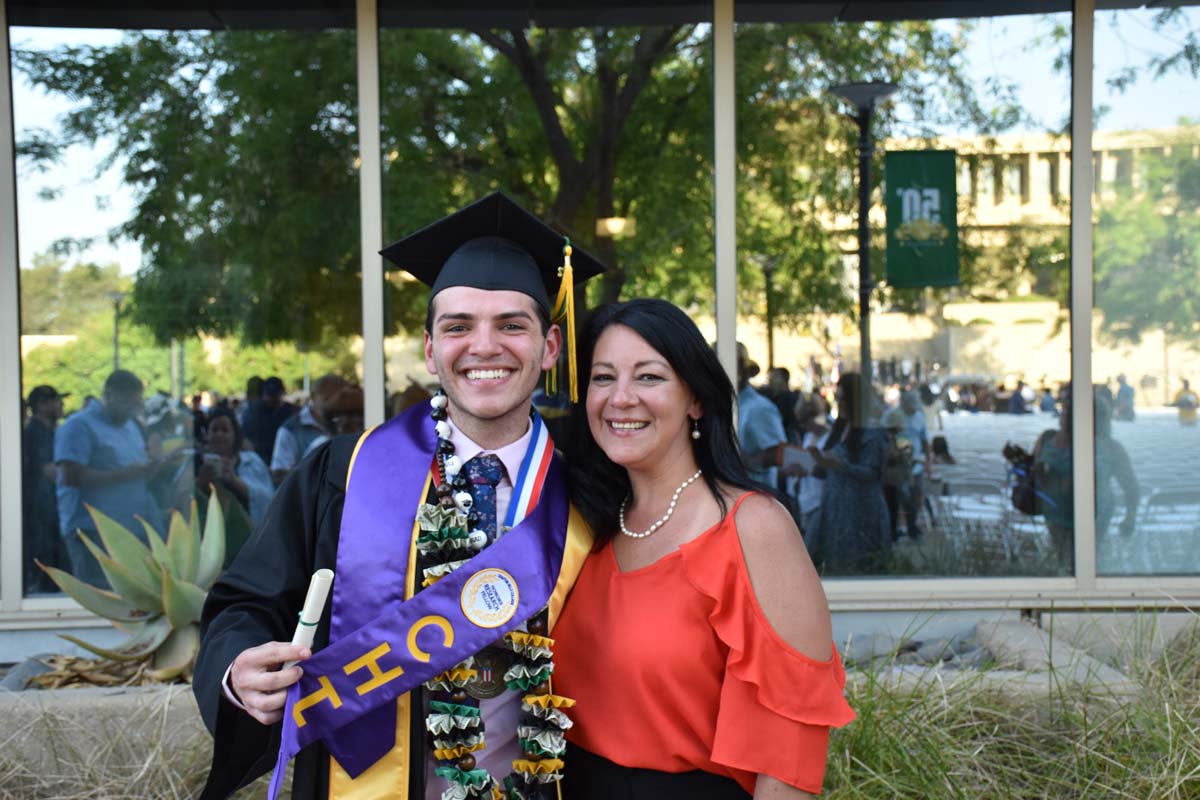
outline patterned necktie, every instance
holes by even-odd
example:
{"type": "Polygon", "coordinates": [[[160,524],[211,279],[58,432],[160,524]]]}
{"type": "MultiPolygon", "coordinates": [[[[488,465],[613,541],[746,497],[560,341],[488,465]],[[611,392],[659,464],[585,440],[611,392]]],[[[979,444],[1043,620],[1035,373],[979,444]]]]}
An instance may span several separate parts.
{"type": "Polygon", "coordinates": [[[464,471],[472,486],[470,491],[474,501],[474,508],[479,517],[477,528],[487,534],[489,543],[496,540],[498,528],[496,490],[496,485],[504,474],[504,466],[495,454],[480,454],[467,461],[464,465],[464,471]]]}

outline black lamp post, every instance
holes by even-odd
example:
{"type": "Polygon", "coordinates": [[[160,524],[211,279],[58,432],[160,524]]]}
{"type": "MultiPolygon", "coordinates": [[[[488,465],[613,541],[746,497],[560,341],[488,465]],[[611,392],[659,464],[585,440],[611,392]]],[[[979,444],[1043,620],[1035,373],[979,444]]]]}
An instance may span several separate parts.
{"type": "Polygon", "coordinates": [[[833,93],[853,106],[856,112],[850,117],[855,120],[859,130],[858,146],[859,166],[858,201],[859,302],[860,322],[860,353],[862,390],[860,394],[860,422],[864,425],[868,418],[873,391],[869,317],[869,301],[874,284],[871,275],[869,252],[870,244],[869,217],[871,182],[871,164],[874,147],[870,132],[870,126],[876,104],[899,89],[898,85],[881,82],[871,82],[839,85],[831,88],[833,93]]]}
{"type": "Polygon", "coordinates": [[[119,291],[108,292],[108,298],[112,301],[114,309],[113,342],[113,371],[119,370],[119,316],[121,304],[126,293],[119,291]]]}
{"type": "Polygon", "coordinates": [[[765,280],[766,302],[766,319],[768,354],[768,369],[775,369],[774,326],[774,304],[773,300],[774,288],[774,273],[779,257],[768,257],[761,262],[765,280]]]}

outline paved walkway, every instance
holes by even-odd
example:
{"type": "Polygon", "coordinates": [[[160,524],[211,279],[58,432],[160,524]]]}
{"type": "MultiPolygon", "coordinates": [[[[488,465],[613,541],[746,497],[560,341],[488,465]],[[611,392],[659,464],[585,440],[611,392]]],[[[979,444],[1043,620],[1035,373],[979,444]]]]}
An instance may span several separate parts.
{"type": "MultiPolygon", "coordinates": [[[[1131,537],[1104,532],[1098,539],[1097,568],[1100,575],[1200,574],[1200,427],[1180,427],[1174,408],[1141,409],[1135,422],[1113,422],[1113,436],[1128,452],[1142,491],[1137,529],[1131,537]]],[[[1058,418],[1048,415],[967,414],[962,412],[942,416],[943,431],[957,465],[935,465],[934,476],[946,482],[952,495],[941,502],[951,528],[994,527],[993,523],[1007,527],[1007,547],[1014,552],[1032,541],[1046,550],[1046,529],[1040,517],[1030,518],[1012,510],[1007,498],[1006,463],[1000,452],[1007,441],[1020,445],[1029,452],[1041,431],[1058,426],[1058,418]]]]}

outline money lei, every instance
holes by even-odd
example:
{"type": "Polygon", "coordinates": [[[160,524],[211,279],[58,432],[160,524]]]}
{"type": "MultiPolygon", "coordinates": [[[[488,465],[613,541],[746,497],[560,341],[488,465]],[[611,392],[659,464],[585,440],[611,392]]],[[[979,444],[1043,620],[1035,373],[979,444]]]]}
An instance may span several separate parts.
{"type": "MultiPolygon", "coordinates": [[[[553,672],[552,639],[545,636],[548,612],[544,608],[527,621],[526,630],[507,633],[501,642],[513,655],[513,663],[503,676],[507,688],[524,693],[516,733],[524,756],[513,761],[513,771],[500,782],[478,766],[474,754],[486,748],[485,730],[478,701],[469,695],[466,688],[479,679],[472,656],[423,684],[432,693],[426,721],[432,755],[438,761],[434,773],[448,781],[441,800],[468,800],[475,797],[496,800],[548,800],[548,789],[561,779],[566,746],[564,733],[573,724],[562,709],[574,706],[574,700],[551,694],[550,679],[553,672]]],[[[419,508],[417,548],[423,565],[421,588],[428,587],[460,567],[488,544],[486,533],[473,529],[479,516],[456,498],[470,488],[449,438],[445,396],[440,390],[432,401],[432,414],[438,432],[436,503],[426,503],[419,508]]]]}

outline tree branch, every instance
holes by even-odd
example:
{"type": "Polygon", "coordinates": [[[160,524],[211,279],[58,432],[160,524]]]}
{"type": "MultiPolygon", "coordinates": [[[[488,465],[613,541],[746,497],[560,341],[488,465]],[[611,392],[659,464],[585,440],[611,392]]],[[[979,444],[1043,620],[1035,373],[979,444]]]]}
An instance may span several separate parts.
{"type": "Polygon", "coordinates": [[[571,179],[580,171],[580,162],[576,157],[569,138],[561,126],[557,110],[563,103],[547,77],[543,61],[534,54],[522,30],[510,29],[511,43],[491,31],[475,30],[471,31],[488,45],[493,47],[512,63],[531,94],[552,156],[557,164],[564,181],[571,179]]]}
{"type": "Polygon", "coordinates": [[[684,26],[670,26],[655,30],[651,28],[645,29],[640,35],[634,50],[634,55],[625,82],[618,95],[613,117],[615,129],[619,130],[626,120],[637,98],[648,82],[654,68],[666,54],[679,43],[674,39],[684,26]]]}

